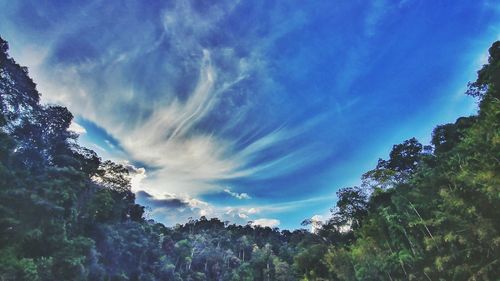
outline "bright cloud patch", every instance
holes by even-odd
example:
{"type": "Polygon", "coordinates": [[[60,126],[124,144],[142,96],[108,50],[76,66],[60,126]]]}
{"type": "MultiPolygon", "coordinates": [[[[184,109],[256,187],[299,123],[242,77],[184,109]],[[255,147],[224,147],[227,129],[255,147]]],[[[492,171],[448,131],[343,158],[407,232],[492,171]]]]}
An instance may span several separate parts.
{"type": "Polygon", "coordinates": [[[242,199],[251,199],[251,197],[246,193],[239,193],[233,192],[229,189],[224,189],[224,192],[230,195],[231,196],[241,200],[242,199]]]}
{"type": "Polygon", "coordinates": [[[317,230],[321,228],[325,219],[322,215],[315,215],[310,219],[311,225],[311,232],[315,233],[317,230]]]}
{"type": "Polygon", "coordinates": [[[128,171],[131,179],[131,185],[132,191],[138,191],[144,188],[142,182],[147,176],[145,168],[142,167],[138,168],[128,162],[125,162],[124,164],[128,171]]]}
{"type": "Polygon", "coordinates": [[[87,132],[85,128],[79,124],[74,121],[72,121],[69,127],[69,130],[76,133],[80,135],[85,134],[87,132]]]}
{"type": "Polygon", "coordinates": [[[272,227],[270,228],[276,227],[280,225],[280,221],[276,219],[262,218],[258,219],[257,219],[252,222],[252,225],[256,225],[264,227],[272,227]]]}

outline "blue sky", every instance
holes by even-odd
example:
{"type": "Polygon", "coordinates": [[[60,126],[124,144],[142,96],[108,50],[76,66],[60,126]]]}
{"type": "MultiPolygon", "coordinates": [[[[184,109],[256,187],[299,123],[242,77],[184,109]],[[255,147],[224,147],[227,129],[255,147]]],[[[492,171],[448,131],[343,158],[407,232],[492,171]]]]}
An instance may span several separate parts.
{"type": "Polygon", "coordinates": [[[301,220],[318,215],[326,218],[335,201],[335,192],[341,187],[357,184],[362,173],[373,167],[379,157],[385,158],[393,144],[415,136],[427,144],[434,126],[476,112],[476,102],[463,94],[468,81],[474,80],[475,73],[486,60],[487,47],[500,37],[500,7],[497,1],[420,1],[416,0],[330,1],[182,1],[14,1],[0,0],[0,35],[10,43],[11,54],[20,64],[28,66],[45,102],[65,105],[76,115],[72,129],[81,133],[79,141],[104,157],[128,165],[133,177],[133,187],[139,201],[149,207],[148,216],[170,225],[203,215],[241,223],[253,221],[257,224],[293,229],[300,227],[301,220]]]}

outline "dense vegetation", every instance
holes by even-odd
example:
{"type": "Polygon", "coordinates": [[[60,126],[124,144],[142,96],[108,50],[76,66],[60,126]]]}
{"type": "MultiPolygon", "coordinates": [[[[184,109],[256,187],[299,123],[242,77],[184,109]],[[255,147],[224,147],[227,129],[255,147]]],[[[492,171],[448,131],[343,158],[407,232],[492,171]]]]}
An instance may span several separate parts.
{"type": "Polygon", "coordinates": [[[127,168],[119,164],[101,160],[96,153],[77,144],[77,135],[68,130],[73,117],[65,107],[40,105],[40,96],[26,68],[18,66],[7,54],[8,44],[0,38],[0,280],[335,280],[498,280],[500,276],[500,176],[500,41],[491,46],[489,64],[480,69],[477,81],[469,85],[468,94],[479,99],[479,113],[475,116],[459,118],[455,123],[438,126],[432,135],[432,146],[423,146],[414,138],[393,147],[388,160],[379,160],[376,168],[362,175],[362,186],[343,188],[338,191],[339,199],[330,219],[314,234],[304,230],[289,231],[246,225],[229,225],[216,219],[202,218],[171,228],[143,219],[144,207],[135,203],[127,168]]]}

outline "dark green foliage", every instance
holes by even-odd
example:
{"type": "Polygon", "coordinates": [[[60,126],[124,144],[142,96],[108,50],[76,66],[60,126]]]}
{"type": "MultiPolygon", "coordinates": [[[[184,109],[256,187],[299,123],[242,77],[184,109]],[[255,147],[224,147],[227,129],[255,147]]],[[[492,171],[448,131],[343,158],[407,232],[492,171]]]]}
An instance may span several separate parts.
{"type": "MultiPolygon", "coordinates": [[[[133,194],[129,188],[128,174],[125,168],[119,165],[101,161],[94,152],[78,146],[75,141],[77,136],[68,130],[73,117],[67,109],[59,106],[44,106],[39,103],[39,95],[32,80],[28,77],[26,68],[20,67],[7,54],[8,46],[6,42],[0,39],[1,52],[0,59],[0,209],[0,280],[99,280],[98,276],[102,276],[102,280],[112,277],[103,260],[103,245],[98,238],[99,230],[105,228],[108,222],[119,224],[142,220],[143,209],[135,204],[133,194]]],[[[147,223],[133,226],[138,231],[151,228],[147,223]]],[[[156,249],[156,244],[150,248],[156,249]]]]}
{"type": "Polygon", "coordinates": [[[414,138],[393,147],[388,160],[380,159],[376,167],[363,175],[361,186],[342,188],[337,193],[339,199],[330,219],[314,234],[304,230],[291,231],[250,226],[230,225],[217,219],[200,218],[172,228],[143,219],[144,207],[135,203],[135,196],[130,189],[130,178],[126,167],[110,161],[102,161],[95,152],[79,146],[76,142],[77,135],[67,130],[73,118],[68,109],[57,106],[44,106],[39,103],[39,95],[25,68],[19,66],[7,54],[8,44],[0,38],[0,280],[103,280],[263,280],[498,280],[500,276],[500,172],[500,43],[496,42],[490,49],[490,62],[479,71],[477,81],[471,84],[468,93],[481,101],[478,116],[458,118],[455,123],[438,126],[432,136],[432,146],[423,146],[414,138]]]}

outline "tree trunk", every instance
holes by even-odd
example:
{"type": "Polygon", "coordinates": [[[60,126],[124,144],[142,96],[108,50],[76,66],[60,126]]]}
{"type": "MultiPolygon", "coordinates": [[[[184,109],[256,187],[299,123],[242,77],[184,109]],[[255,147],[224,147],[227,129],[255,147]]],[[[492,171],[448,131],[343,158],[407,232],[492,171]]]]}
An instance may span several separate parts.
{"type": "Polygon", "coordinates": [[[410,205],[413,210],[417,215],[423,224],[428,234],[431,238],[432,239],[434,240],[434,238],[432,234],[422,218],[419,213],[410,200],[407,199],[410,204],[410,205]]]}

